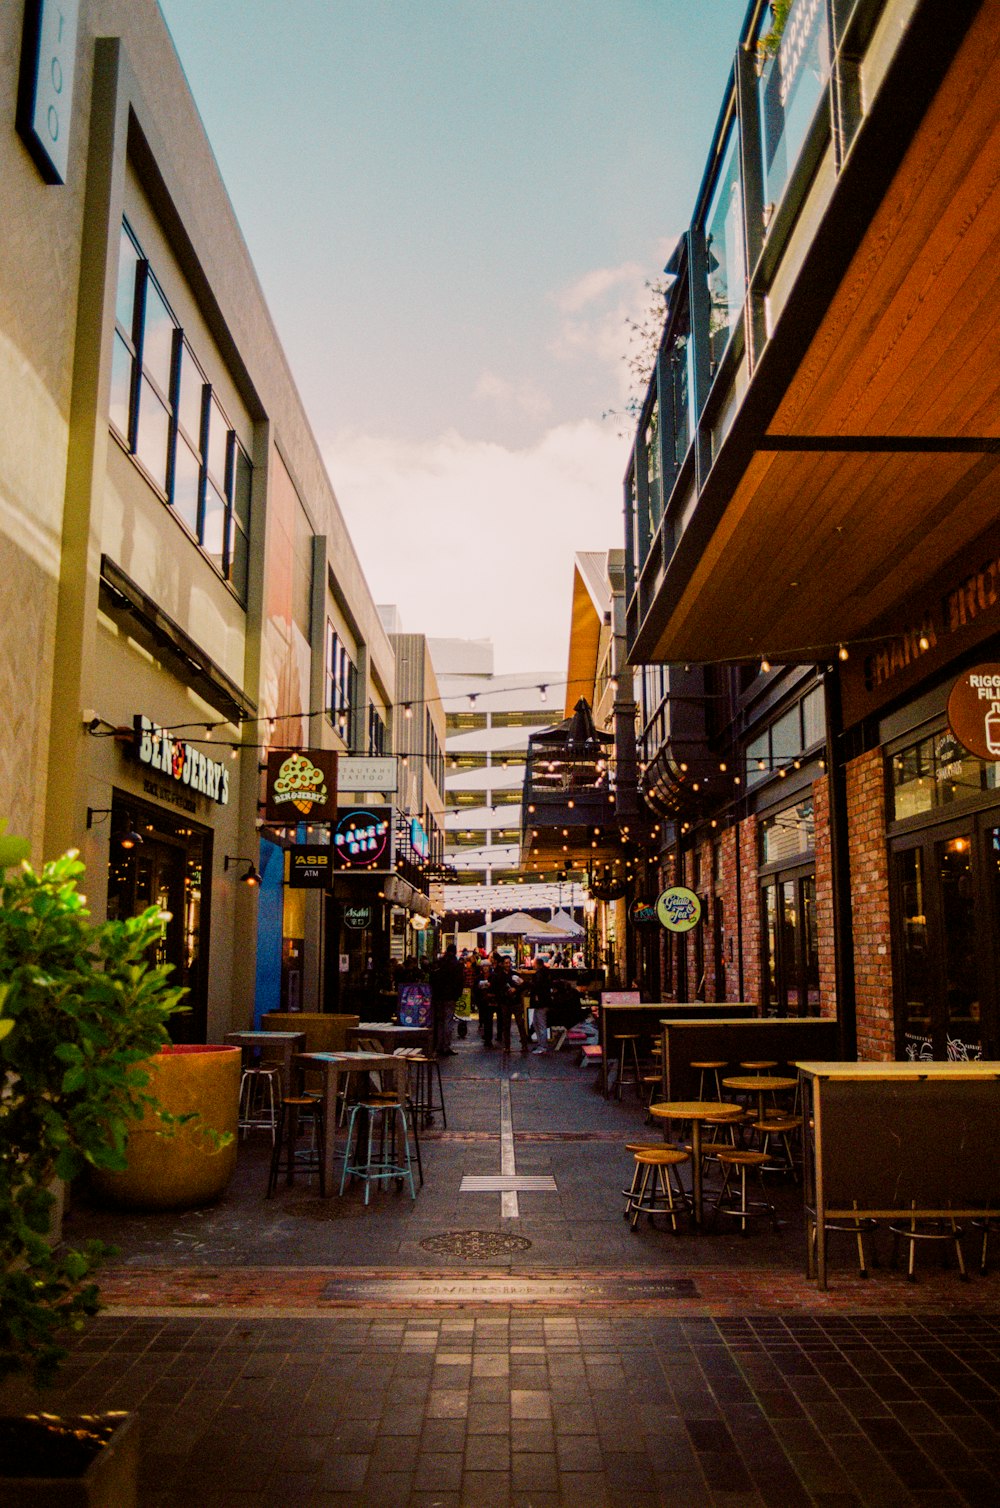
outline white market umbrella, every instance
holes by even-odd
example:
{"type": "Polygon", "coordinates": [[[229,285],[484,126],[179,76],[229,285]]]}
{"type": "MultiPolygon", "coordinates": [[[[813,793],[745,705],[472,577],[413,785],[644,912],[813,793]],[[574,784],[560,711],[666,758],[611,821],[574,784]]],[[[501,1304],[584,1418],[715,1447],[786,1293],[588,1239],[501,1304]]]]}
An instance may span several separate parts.
{"type": "Polygon", "coordinates": [[[559,934],[560,929],[553,927],[551,923],[539,920],[523,912],[516,912],[504,917],[496,919],[489,924],[485,924],[477,928],[477,932],[491,932],[496,935],[507,936],[553,937],[559,934]]]}

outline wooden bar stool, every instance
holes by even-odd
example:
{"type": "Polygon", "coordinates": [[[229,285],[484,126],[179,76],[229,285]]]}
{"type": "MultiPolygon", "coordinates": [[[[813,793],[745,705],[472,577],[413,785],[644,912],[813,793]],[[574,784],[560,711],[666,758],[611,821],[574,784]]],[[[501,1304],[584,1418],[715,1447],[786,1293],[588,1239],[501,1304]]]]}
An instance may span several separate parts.
{"type": "MultiPolygon", "coordinates": [[[[626,1202],[623,1212],[623,1218],[628,1218],[631,1212],[631,1202],[637,1195],[643,1165],[634,1161],[632,1182],[628,1189],[622,1189],[621,1193],[626,1202]]],[[[626,1144],[626,1150],[632,1154],[644,1151],[659,1151],[664,1143],[631,1142],[626,1144]]]]}
{"type": "Polygon", "coordinates": [[[680,1149],[663,1146],[654,1148],[645,1148],[634,1152],[637,1171],[641,1166],[642,1174],[637,1193],[631,1196],[626,1214],[630,1216],[631,1228],[635,1229],[640,1214],[644,1213],[652,1220],[656,1214],[666,1214],[670,1220],[673,1232],[677,1233],[677,1207],[675,1193],[685,1213],[690,1209],[688,1198],[676,1170],[680,1164],[688,1161],[688,1153],[680,1149]]]}
{"type": "Polygon", "coordinates": [[[642,1080],[637,1045],[639,1034],[622,1034],[613,1039],[619,1046],[616,1092],[619,1102],[622,1097],[622,1088],[627,1084],[633,1085],[640,1094],[642,1080]]]}
{"type": "Polygon", "coordinates": [[[722,1102],[720,1071],[729,1066],[725,1061],[717,1060],[706,1060],[702,1061],[691,1061],[690,1068],[700,1070],[698,1099],[705,1101],[705,1073],[710,1073],[714,1076],[715,1090],[715,1098],[722,1102]]]}
{"type": "Polygon", "coordinates": [[[741,1234],[747,1235],[747,1218],[766,1211],[770,1218],[773,1230],[778,1233],[779,1226],[776,1209],[768,1197],[760,1171],[766,1159],[763,1152],[748,1149],[728,1148],[720,1146],[716,1155],[725,1175],[722,1186],[712,1212],[713,1224],[719,1214],[738,1218],[741,1223],[741,1234]],[[748,1202],[747,1191],[747,1170],[755,1170],[762,1199],[748,1202]],[[739,1203],[725,1203],[726,1199],[734,1200],[736,1191],[731,1188],[733,1174],[736,1169],[739,1175],[739,1203]]]}
{"type": "Polygon", "coordinates": [[[783,1154],[780,1161],[763,1165],[765,1171],[779,1171],[789,1173],[797,1185],[800,1180],[797,1166],[792,1149],[791,1138],[801,1132],[802,1117],[774,1115],[768,1114],[763,1121],[754,1120],[753,1127],[760,1137],[760,1150],[769,1158],[774,1156],[771,1150],[771,1139],[777,1139],[783,1154]]]}
{"type": "Polygon", "coordinates": [[[272,1197],[281,1173],[285,1171],[287,1184],[293,1185],[296,1171],[302,1170],[309,1175],[318,1170],[321,1196],[325,1196],[325,1130],[322,1100],[312,1095],[282,1096],[269,1171],[266,1197],[272,1197]],[[310,1133],[310,1146],[300,1151],[297,1144],[300,1129],[307,1125],[310,1133]]]}
{"type": "MultiPolygon", "coordinates": [[[[895,1266],[898,1253],[898,1246],[901,1239],[909,1242],[909,1250],[907,1276],[909,1281],[915,1282],[915,1255],[917,1243],[921,1241],[947,1241],[954,1242],[956,1258],[961,1280],[968,1281],[961,1244],[962,1228],[956,1224],[954,1217],[942,1218],[921,1218],[914,1213],[906,1226],[890,1224],[889,1228],[893,1235],[893,1250],[890,1265],[895,1266]]],[[[911,1201],[911,1209],[916,1210],[916,1201],[911,1201]]]]}

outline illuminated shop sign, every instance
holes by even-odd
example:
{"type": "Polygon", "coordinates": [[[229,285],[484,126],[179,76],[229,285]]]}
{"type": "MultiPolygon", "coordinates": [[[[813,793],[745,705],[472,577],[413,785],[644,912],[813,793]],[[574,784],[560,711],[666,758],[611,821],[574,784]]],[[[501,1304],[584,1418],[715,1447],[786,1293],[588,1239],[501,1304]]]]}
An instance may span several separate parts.
{"type": "Polygon", "coordinates": [[[270,750],[267,760],[265,808],[266,820],[277,825],[290,826],[297,824],[302,817],[308,817],[315,821],[326,822],[333,821],[336,813],[337,757],[334,752],[320,749],[292,750],[270,750]]]}
{"type": "Polygon", "coordinates": [[[227,805],[229,794],[229,769],[221,762],[210,759],[192,744],[178,739],[143,715],[137,715],[134,720],[135,738],[135,753],[139,762],[221,805],[227,805]]]}
{"type": "Polygon", "coordinates": [[[336,870],[388,870],[392,868],[392,808],[388,806],[341,808],[337,814],[337,821],[331,833],[336,870]]]}
{"type": "Polygon", "coordinates": [[[418,818],[413,817],[410,823],[410,842],[413,849],[422,860],[428,857],[430,847],[429,838],[418,818]]]}
{"type": "Polygon", "coordinates": [[[324,889],[329,888],[333,866],[333,853],[331,848],[308,845],[294,845],[288,850],[289,856],[288,881],[290,888],[313,888],[324,889]]]}
{"type": "Polygon", "coordinates": [[[657,899],[656,911],[662,926],[673,932],[687,932],[696,926],[701,917],[701,903],[697,895],[687,888],[677,886],[664,890],[657,899]]]}
{"type": "Polygon", "coordinates": [[[982,664],[967,672],[954,683],[948,700],[947,709],[949,727],[961,745],[982,760],[992,763],[1000,759],[1000,664],[982,664]]]}

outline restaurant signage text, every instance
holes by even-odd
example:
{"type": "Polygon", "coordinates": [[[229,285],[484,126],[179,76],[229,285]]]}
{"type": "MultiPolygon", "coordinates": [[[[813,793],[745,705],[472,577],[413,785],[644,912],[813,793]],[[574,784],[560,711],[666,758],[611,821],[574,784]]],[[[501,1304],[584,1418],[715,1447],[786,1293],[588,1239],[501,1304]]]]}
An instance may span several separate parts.
{"type": "Polygon", "coordinates": [[[664,927],[673,932],[687,932],[697,925],[701,917],[701,902],[695,893],[684,887],[675,886],[663,891],[658,898],[656,905],[657,916],[664,927]]]}
{"type": "Polygon", "coordinates": [[[393,861],[392,826],[393,811],[389,805],[340,809],[332,833],[332,842],[336,870],[372,871],[391,870],[393,861]]]}
{"type": "Polygon", "coordinates": [[[321,822],[333,821],[336,811],[337,773],[337,756],[335,752],[321,749],[272,750],[268,753],[266,779],[265,813],[268,822],[288,826],[296,825],[303,816],[321,822]]]}
{"type": "Polygon", "coordinates": [[[288,881],[290,888],[311,888],[326,889],[330,885],[333,867],[333,850],[329,847],[318,847],[314,845],[294,845],[289,850],[289,860],[288,881]]]}
{"type": "Polygon", "coordinates": [[[21,81],[15,122],[43,179],[49,184],[65,184],[68,174],[68,153],[76,56],[79,0],[34,0],[25,10],[21,81]]]}
{"type": "Polygon", "coordinates": [[[141,714],[134,717],[135,740],[134,753],[139,762],[159,772],[222,805],[228,804],[229,786],[229,772],[224,763],[209,758],[188,742],[173,738],[169,732],[141,714]]]}
{"type": "Polygon", "coordinates": [[[357,930],[364,930],[371,926],[373,918],[373,907],[369,905],[349,905],[344,908],[343,917],[346,927],[357,930]]]}
{"type": "Polygon", "coordinates": [[[979,758],[988,762],[1000,760],[1000,663],[979,665],[959,677],[954,684],[948,699],[947,715],[949,727],[961,745],[979,758]]]}
{"type": "Polygon", "coordinates": [[[654,924],[659,920],[656,906],[637,900],[631,904],[629,912],[630,918],[634,924],[654,924]]]}

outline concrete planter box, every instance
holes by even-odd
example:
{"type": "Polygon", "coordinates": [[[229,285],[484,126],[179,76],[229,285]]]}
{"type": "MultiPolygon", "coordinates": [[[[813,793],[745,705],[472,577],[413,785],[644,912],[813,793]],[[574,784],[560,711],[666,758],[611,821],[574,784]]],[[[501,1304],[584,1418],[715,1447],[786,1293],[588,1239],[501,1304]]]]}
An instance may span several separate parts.
{"type": "Polygon", "coordinates": [[[128,1169],[121,1173],[94,1170],[91,1183],[100,1200],[128,1209],[181,1209],[209,1203],[221,1197],[236,1167],[241,1052],[237,1046],[172,1046],[165,1048],[148,1062],[151,1074],[148,1090],[172,1116],[196,1111],[201,1121],[163,1132],[154,1113],[149,1112],[129,1130],[127,1150],[128,1169]],[[205,1128],[232,1135],[229,1144],[219,1149],[205,1134],[205,1128]]]}
{"type": "MultiPolygon", "coordinates": [[[[108,1441],[97,1453],[82,1475],[57,1477],[20,1477],[0,1476],[0,1508],[138,1508],[138,1415],[124,1414],[108,1441]]],[[[68,1417],[61,1421],[71,1427],[78,1421],[68,1417]]]]}

